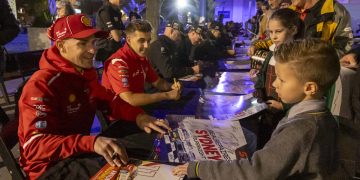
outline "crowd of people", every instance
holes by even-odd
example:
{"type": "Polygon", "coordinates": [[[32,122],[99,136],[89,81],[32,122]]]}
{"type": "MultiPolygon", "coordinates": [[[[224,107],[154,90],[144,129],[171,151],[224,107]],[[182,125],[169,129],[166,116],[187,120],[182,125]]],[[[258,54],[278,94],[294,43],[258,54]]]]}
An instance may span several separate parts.
{"type": "MultiPolygon", "coordinates": [[[[96,27],[92,24],[92,20],[83,14],[76,14],[65,0],[57,2],[58,18],[48,30],[48,36],[53,42],[53,46],[45,50],[39,62],[39,70],[31,76],[25,85],[19,101],[19,125],[18,130],[20,154],[20,164],[29,179],[73,179],[93,176],[106,162],[113,166],[122,166],[128,162],[127,150],[132,146],[124,143],[124,139],[134,134],[139,135],[138,140],[131,145],[144,141],[151,142],[155,133],[163,134],[171,130],[167,122],[147,114],[142,107],[166,100],[178,101],[181,97],[182,84],[175,79],[190,75],[198,75],[214,77],[218,65],[217,60],[235,56],[234,44],[235,36],[233,22],[224,26],[222,21],[185,25],[173,19],[167,23],[165,30],[154,42],[151,38],[152,26],[148,21],[141,18],[135,10],[126,26],[121,21],[120,0],[106,0],[96,15],[96,27]],[[111,125],[99,135],[91,135],[90,131],[96,110],[100,110],[111,125]],[[103,61],[104,66],[101,78],[93,66],[93,60],[103,61]],[[156,90],[153,94],[145,91],[149,84],[156,90]]],[[[258,149],[249,160],[245,159],[233,161],[197,161],[178,166],[173,169],[174,175],[186,175],[191,178],[212,179],[263,179],[330,179],[336,177],[339,167],[339,161],[337,141],[338,123],[328,108],[332,106],[326,99],[334,98],[330,91],[339,76],[341,67],[357,70],[359,60],[360,48],[353,48],[353,40],[349,13],[341,4],[333,0],[257,0],[258,11],[255,17],[254,39],[247,52],[250,57],[260,50],[267,53],[260,66],[252,66],[249,76],[256,77],[254,97],[268,105],[268,110],[262,114],[260,118],[270,131],[259,132],[264,137],[259,143],[258,149]]],[[[360,87],[353,91],[353,104],[354,120],[360,119],[360,87]]],[[[151,147],[143,146],[142,151],[150,151],[151,147]]]]}

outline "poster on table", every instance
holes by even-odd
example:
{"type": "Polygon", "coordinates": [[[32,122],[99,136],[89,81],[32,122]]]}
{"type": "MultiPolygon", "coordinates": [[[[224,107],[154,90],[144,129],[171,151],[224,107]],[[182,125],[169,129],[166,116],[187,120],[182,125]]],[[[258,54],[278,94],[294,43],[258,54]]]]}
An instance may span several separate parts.
{"type": "Polygon", "coordinates": [[[149,161],[134,160],[129,164],[122,167],[113,167],[109,165],[111,164],[107,164],[101,169],[100,169],[98,173],[91,178],[91,180],[126,180],[130,179],[139,180],[158,180],[162,179],[171,180],[180,180],[184,178],[182,177],[174,176],[171,172],[174,166],[167,165],[149,161]]]}
{"type": "Polygon", "coordinates": [[[242,158],[242,153],[246,151],[246,140],[239,122],[237,121],[222,121],[214,120],[196,119],[192,117],[180,116],[180,118],[175,115],[171,115],[166,118],[172,127],[176,126],[172,131],[164,135],[162,139],[155,140],[155,149],[156,155],[155,159],[161,162],[183,163],[198,160],[233,160],[242,158]]]}
{"type": "Polygon", "coordinates": [[[197,117],[201,118],[221,120],[236,120],[243,119],[256,114],[262,111],[268,107],[265,103],[259,103],[256,98],[254,98],[252,94],[236,96],[237,95],[220,95],[206,92],[200,97],[196,113],[197,117]]]}
{"type": "Polygon", "coordinates": [[[254,90],[254,82],[252,81],[251,80],[248,72],[226,72],[222,73],[218,76],[212,79],[212,83],[207,83],[208,85],[204,92],[211,92],[221,94],[232,94],[243,95],[252,93],[254,90]]]}

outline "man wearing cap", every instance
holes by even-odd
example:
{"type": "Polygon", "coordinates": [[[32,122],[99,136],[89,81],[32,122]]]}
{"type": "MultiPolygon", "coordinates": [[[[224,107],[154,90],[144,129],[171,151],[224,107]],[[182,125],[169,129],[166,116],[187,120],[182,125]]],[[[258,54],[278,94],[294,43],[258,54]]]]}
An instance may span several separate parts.
{"type": "Polygon", "coordinates": [[[164,34],[160,36],[157,40],[151,43],[149,50],[148,57],[152,65],[158,74],[163,78],[167,80],[171,80],[174,78],[179,78],[187,75],[191,75],[201,73],[198,65],[186,67],[181,61],[185,61],[183,57],[179,57],[176,50],[177,46],[181,41],[181,34],[182,29],[180,24],[176,22],[167,24],[165,29],[164,34]]]}
{"type": "Polygon", "coordinates": [[[96,27],[104,31],[110,32],[110,38],[97,41],[96,45],[98,49],[95,59],[103,62],[115,52],[122,46],[121,42],[123,34],[123,31],[125,28],[121,19],[122,15],[119,8],[121,0],[104,0],[103,6],[98,10],[96,17],[96,27]]]}
{"type": "Polygon", "coordinates": [[[102,85],[108,89],[112,90],[116,94],[120,96],[123,100],[134,106],[142,106],[165,100],[178,100],[180,97],[180,84],[178,83],[170,84],[163,79],[159,77],[151,66],[146,56],[150,44],[152,27],[146,20],[132,20],[125,29],[126,35],[126,44],[109,58],[104,65],[104,70],[102,78],[102,85]],[[144,87],[146,82],[149,83],[160,92],[150,94],[144,93],[144,87]]]}
{"type": "Polygon", "coordinates": [[[178,53],[179,57],[183,57],[186,58],[185,62],[182,62],[187,66],[193,66],[194,64],[193,53],[193,49],[195,46],[200,44],[203,39],[203,29],[200,27],[191,26],[188,33],[187,34],[183,39],[183,40],[179,46],[178,51],[178,53]]]}
{"type": "Polygon", "coordinates": [[[221,55],[219,56],[223,57],[230,56],[234,56],[235,54],[235,52],[232,47],[231,44],[231,40],[229,40],[226,38],[224,33],[222,33],[223,26],[220,24],[213,23],[210,27],[209,32],[209,39],[217,50],[221,55]]]}
{"type": "Polygon", "coordinates": [[[75,14],[75,12],[70,2],[66,0],[59,0],[61,1],[56,1],[56,18],[60,18],[66,16],[75,14]]]}
{"type": "MultiPolygon", "coordinates": [[[[124,147],[119,144],[117,139],[105,137],[101,135],[97,136],[90,135],[90,131],[93,121],[96,109],[106,111],[113,117],[126,121],[130,124],[136,124],[141,129],[149,133],[153,130],[164,133],[160,127],[169,128],[163,121],[158,121],[154,118],[144,113],[141,109],[134,107],[123,101],[98,83],[96,71],[91,65],[95,50],[93,46],[95,38],[107,37],[108,33],[92,28],[90,19],[80,14],[63,17],[57,20],[48,30],[48,35],[54,42],[54,46],[44,51],[39,63],[40,70],[34,73],[25,85],[19,101],[19,126],[18,130],[20,154],[20,164],[29,179],[63,179],[88,178],[96,173],[102,167],[96,158],[90,158],[85,154],[102,155],[109,164],[118,166],[122,163],[127,163],[127,155],[124,147]]],[[[121,121],[117,121],[109,129],[116,127],[120,137],[124,135],[123,129],[115,126],[121,121]]]]}

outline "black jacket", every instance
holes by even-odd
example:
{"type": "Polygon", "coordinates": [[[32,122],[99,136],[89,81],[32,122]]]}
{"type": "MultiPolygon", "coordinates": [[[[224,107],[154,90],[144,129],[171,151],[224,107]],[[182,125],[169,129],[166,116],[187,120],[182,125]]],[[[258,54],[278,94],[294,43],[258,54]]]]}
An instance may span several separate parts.
{"type": "Polygon", "coordinates": [[[16,37],[20,30],[18,24],[18,23],[13,14],[11,10],[9,5],[8,5],[7,1],[3,0],[1,1],[0,2],[0,44],[1,46],[4,45],[9,42],[16,37]]]}
{"type": "Polygon", "coordinates": [[[171,40],[171,39],[164,35],[161,35],[159,38],[150,45],[148,57],[153,67],[161,77],[165,79],[170,80],[173,78],[179,78],[187,75],[191,75],[195,73],[194,72],[190,66],[186,66],[182,61],[186,61],[188,59],[179,57],[177,50],[177,48],[175,42],[171,40]]]}

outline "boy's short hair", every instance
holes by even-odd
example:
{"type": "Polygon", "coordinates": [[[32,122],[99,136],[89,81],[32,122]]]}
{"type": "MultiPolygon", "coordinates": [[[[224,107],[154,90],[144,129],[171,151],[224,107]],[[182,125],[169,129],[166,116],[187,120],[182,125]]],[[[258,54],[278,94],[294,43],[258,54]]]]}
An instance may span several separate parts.
{"type": "Polygon", "coordinates": [[[135,32],[136,31],[144,32],[148,33],[146,32],[150,32],[152,31],[152,27],[150,23],[146,20],[137,19],[132,21],[126,26],[125,31],[126,35],[129,35],[135,32]]]}
{"type": "Polygon", "coordinates": [[[314,82],[318,85],[321,92],[324,93],[337,79],[339,75],[340,71],[340,67],[339,58],[334,47],[330,44],[320,40],[314,39],[303,39],[285,43],[279,46],[274,53],[274,56],[277,63],[284,63],[289,64],[295,75],[301,82],[314,82]]]}

